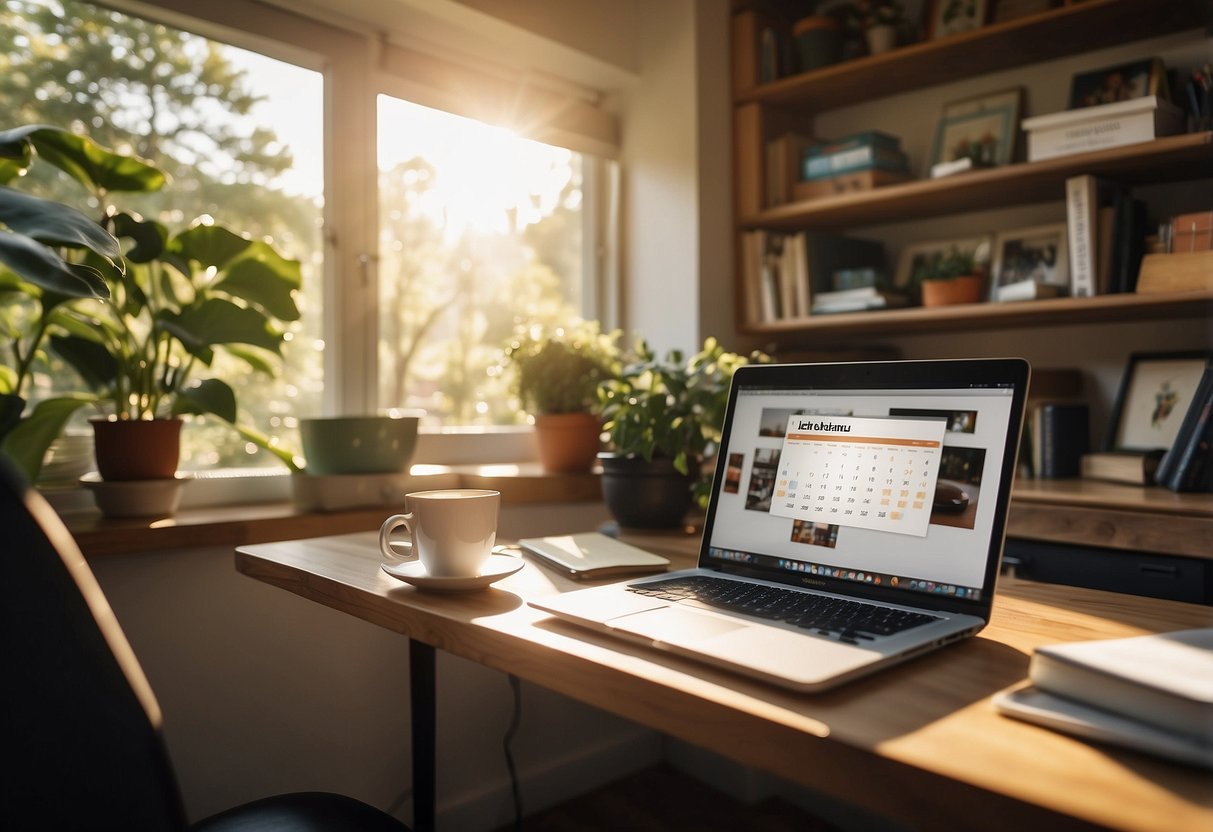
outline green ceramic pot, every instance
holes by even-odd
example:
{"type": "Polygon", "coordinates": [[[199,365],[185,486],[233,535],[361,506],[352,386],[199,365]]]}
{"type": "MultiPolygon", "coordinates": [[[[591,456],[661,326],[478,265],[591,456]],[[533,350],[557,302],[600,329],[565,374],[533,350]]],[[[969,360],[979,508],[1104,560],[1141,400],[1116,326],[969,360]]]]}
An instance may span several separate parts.
{"type": "Polygon", "coordinates": [[[402,416],[355,416],[300,419],[300,430],[306,473],[313,475],[335,475],[403,472],[407,470],[415,449],[419,417],[414,415],[402,416]]]}

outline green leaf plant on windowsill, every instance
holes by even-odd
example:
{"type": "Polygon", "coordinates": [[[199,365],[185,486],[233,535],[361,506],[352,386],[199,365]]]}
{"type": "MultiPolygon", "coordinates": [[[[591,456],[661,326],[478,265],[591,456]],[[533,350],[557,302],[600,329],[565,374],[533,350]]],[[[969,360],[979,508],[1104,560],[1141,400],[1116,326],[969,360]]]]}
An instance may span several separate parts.
{"type": "Polygon", "coordinates": [[[505,350],[506,364],[514,370],[515,389],[522,407],[534,420],[540,460],[544,470],[551,472],[582,472],[591,469],[599,450],[602,421],[598,392],[600,384],[617,376],[619,368],[618,332],[604,334],[596,321],[577,321],[568,326],[546,330],[538,325],[520,326],[505,350]]]}
{"type": "Polygon", "coordinates": [[[747,357],[724,350],[714,338],[708,338],[699,352],[688,357],[676,349],[660,359],[643,339],[636,342],[618,377],[604,383],[599,391],[611,451],[601,455],[604,469],[603,488],[608,507],[621,525],[639,527],[669,527],[679,525],[693,501],[706,508],[711,476],[702,470],[718,449],[731,379],[738,366],[770,359],[758,351],[747,357]]]}
{"type": "MultiPolygon", "coordinates": [[[[19,354],[27,359],[45,344],[80,375],[91,393],[79,397],[110,413],[105,425],[162,422],[176,425],[171,442],[171,462],[114,474],[113,479],[154,479],[174,476],[181,414],[213,415],[232,425],[243,438],[273,453],[295,472],[299,467],[294,455],[271,437],[238,422],[235,393],[227,381],[195,376],[212,364],[218,348],[240,359],[255,372],[274,374],[284,338],[284,324],[300,318],[293,296],[301,283],[299,262],[282,257],[268,242],[245,238],[203,217],[175,235],[160,223],[121,211],[109,202],[111,192],[152,192],[165,186],[166,175],[147,162],[102,148],[88,138],[53,127],[36,126],[0,133],[0,158],[14,160],[19,173],[39,158],[67,173],[102,207],[96,227],[125,244],[124,259],[101,256],[89,249],[61,248],[61,240],[41,240],[68,265],[68,273],[95,275],[102,285],[90,284],[91,296],[60,301],[24,274],[11,285],[42,301],[28,327],[32,334],[19,354]]],[[[143,461],[148,456],[146,445],[138,453],[108,458],[143,461]]],[[[103,479],[109,477],[98,446],[98,461],[103,479]]]]}

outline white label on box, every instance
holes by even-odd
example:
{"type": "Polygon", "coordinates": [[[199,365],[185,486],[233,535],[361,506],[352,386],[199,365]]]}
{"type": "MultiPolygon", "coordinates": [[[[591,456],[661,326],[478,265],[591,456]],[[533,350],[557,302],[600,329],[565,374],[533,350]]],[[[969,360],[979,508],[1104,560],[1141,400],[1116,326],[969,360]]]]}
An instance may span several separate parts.
{"type": "Polygon", "coordinates": [[[779,464],[779,474],[769,513],[795,519],[899,533],[925,537],[928,530],[947,420],[804,415],[790,416],[779,464]]]}

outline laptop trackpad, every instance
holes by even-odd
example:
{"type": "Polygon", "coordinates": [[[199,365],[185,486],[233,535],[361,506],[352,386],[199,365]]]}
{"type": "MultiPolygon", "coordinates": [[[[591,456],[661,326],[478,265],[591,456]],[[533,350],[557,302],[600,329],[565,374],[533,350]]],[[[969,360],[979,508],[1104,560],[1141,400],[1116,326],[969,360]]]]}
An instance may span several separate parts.
{"type": "Polygon", "coordinates": [[[617,617],[606,622],[609,627],[632,634],[646,637],[656,641],[684,644],[721,635],[733,630],[743,628],[746,624],[690,611],[673,606],[617,617]]]}

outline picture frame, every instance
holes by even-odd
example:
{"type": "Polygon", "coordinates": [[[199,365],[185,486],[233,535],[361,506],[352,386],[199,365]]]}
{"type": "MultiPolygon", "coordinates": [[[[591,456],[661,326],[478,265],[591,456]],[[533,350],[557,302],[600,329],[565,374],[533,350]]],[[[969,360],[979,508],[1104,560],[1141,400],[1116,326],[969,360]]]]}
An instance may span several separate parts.
{"type": "Polygon", "coordinates": [[[1025,89],[1020,86],[960,100],[945,105],[941,112],[932,147],[931,166],[967,158],[972,158],[974,167],[987,167],[1010,164],[1017,152],[1020,118],[1025,89]]]}
{"type": "Polygon", "coordinates": [[[1170,449],[1193,398],[1205,367],[1213,360],[1213,349],[1196,351],[1137,353],[1131,355],[1123,375],[1104,444],[1105,451],[1132,450],[1141,451],[1170,449]]]}
{"type": "Polygon", "coordinates": [[[1056,288],[1061,295],[1069,292],[1069,261],[1067,224],[1062,222],[1005,231],[997,234],[993,244],[991,278],[991,301],[999,300],[998,288],[1030,281],[1056,288]]]}
{"type": "Polygon", "coordinates": [[[894,280],[895,287],[906,288],[911,286],[913,273],[918,266],[935,258],[949,254],[954,250],[973,253],[976,261],[988,268],[992,238],[990,234],[962,238],[915,243],[902,248],[894,280]]]}
{"type": "Polygon", "coordinates": [[[977,29],[984,25],[988,18],[991,4],[990,0],[930,0],[926,25],[927,39],[932,40],[959,34],[977,29]]]}
{"type": "Polygon", "coordinates": [[[1068,109],[1079,109],[1154,95],[1167,97],[1167,84],[1165,66],[1159,58],[1149,58],[1078,73],[1072,76],[1068,109]]]}

